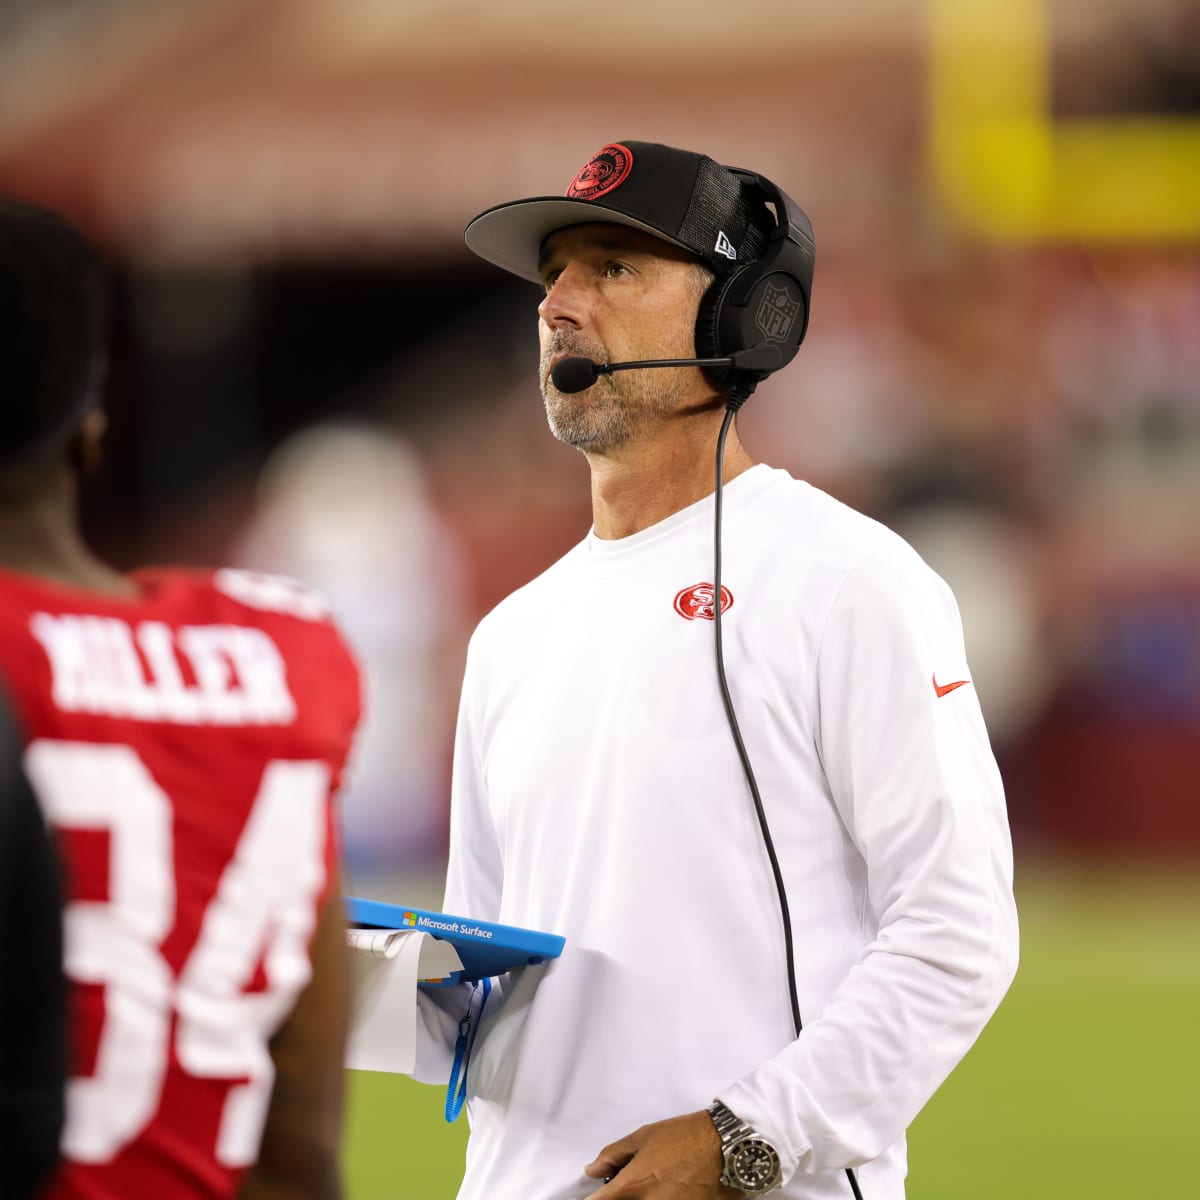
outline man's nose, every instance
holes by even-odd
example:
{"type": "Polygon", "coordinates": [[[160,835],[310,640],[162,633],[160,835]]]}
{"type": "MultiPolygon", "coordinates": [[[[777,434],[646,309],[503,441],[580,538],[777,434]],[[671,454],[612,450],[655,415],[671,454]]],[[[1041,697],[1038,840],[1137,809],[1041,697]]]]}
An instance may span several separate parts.
{"type": "Polygon", "coordinates": [[[538,308],[539,315],[545,324],[553,329],[567,324],[580,329],[586,324],[590,310],[590,296],[584,280],[584,270],[572,263],[559,272],[538,308]]]}

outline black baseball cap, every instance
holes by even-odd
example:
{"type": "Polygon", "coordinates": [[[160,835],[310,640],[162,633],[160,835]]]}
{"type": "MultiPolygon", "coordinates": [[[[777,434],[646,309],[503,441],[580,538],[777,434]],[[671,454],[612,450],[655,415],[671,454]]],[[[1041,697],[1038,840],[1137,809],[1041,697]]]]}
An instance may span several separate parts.
{"type": "Polygon", "coordinates": [[[718,276],[760,256],[774,222],[765,204],[748,193],[740,176],[704,155],[656,143],[627,141],[610,143],[594,154],[572,179],[563,196],[542,196],[509,202],[484,210],[467,225],[464,237],[469,248],[484,259],[523,278],[540,283],[538,258],[545,239],[560,228],[593,222],[608,222],[641,230],[691,252],[718,276]]]}

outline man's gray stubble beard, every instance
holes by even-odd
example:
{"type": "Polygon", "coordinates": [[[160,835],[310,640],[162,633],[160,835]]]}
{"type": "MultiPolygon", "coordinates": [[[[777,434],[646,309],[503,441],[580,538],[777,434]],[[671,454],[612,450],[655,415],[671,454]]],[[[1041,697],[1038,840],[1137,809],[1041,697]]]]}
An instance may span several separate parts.
{"type": "Polygon", "coordinates": [[[680,386],[673,371],[653,370],[651,386],[604,376],[583,392],[569,394],[559,393],[547,379],[542,388],[548,423],[552,434],[560,441],[582,451],[604,452],[623,448],[647,425],[668,415],[675,410],[679,399],[680,386]]]}
{"type": "Polygon", "coordinates": [[[542,389],[549,428],[556,439],[579,450],[605,451],[619,448],[627,443],[634,433],[634,423],[624,398],[612,379],[603,377],[583,392],[568,394],[560,393],[549,384],[542,389]]]}

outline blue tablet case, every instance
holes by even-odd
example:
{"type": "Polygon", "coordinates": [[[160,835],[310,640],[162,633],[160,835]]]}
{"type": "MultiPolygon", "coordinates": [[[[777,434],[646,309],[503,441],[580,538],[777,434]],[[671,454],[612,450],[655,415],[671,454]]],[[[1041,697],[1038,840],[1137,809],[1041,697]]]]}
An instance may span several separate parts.
{"type": "Polygon", "coordinates": [[[504,973],[517,967],[536,964],[561,955],[565,942],[562,936],[437,912],[351,897],[345,897],[346,920],[353,926],[386,929],[413,929],[452,943],[463,964],[463,970],[454,981],[474,981],[504,973]]]}

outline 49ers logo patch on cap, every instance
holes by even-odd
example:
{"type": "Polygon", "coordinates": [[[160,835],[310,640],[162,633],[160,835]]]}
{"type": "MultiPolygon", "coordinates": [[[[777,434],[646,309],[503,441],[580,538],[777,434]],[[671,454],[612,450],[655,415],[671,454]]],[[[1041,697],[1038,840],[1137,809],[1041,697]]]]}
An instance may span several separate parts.
{"type": "MultiPolygon", "coordinates": [[[[675,596],[674,603],[675,611],[687,620],[703,619],[711,621],[715,620],[714,588],[711,583],[698,583],[682,590],[675,596]]],[[[733,596],[727,587],[721,586],[721,613],[723,614],[733,605],[733,596]]]]}
{"type": "Polygon", "coordinates": [[[613,190],[628,177],[633,163],[633,155],[627,147],[617,142],[605,146],[590,159],[578,173],[568,187],[565,194],[567,198],[593,200],[613,190]]]}

